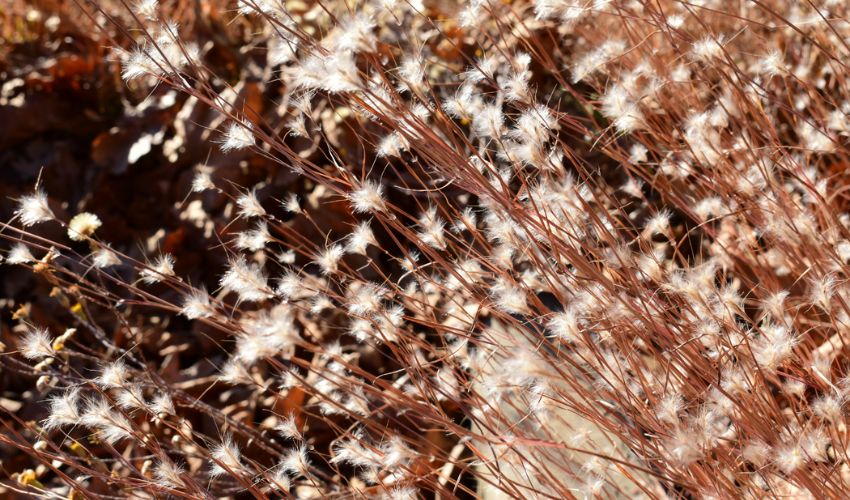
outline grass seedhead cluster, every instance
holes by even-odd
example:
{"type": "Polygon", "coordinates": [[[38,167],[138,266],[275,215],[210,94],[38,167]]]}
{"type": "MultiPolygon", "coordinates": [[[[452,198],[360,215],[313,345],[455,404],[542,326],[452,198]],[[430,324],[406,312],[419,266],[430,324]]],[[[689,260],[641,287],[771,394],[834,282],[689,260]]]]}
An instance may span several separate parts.
{"type": "Polygon", "coordinates": [[[21,196],[3,231],[5,267],[28,268],[66,313],[59,322],[17,310],[2,368],[27,378],[42,414],[22,417],[8,411],[2,443],[31,457],[10,487],[50,497],[428,498],[839,498],[850,489],[850,361],[850,228],[848,174],[850,25],[844,1],[476,0],[460,3],[431,0],[247,0],[199,3],[79,1],[76,7],[112,49],[107,57],[134,113],[165,113],[171,121],[129,150],[130,165],[153,149],[175,164],[189,144],[204,144],[204,156],[181,170],[172,199],[174,224],[199,252],[182,251],[173,226],[124,244],[101,237],[117,222],[83,203],[73,207],[51,198],[48,179],[21,196]]]}

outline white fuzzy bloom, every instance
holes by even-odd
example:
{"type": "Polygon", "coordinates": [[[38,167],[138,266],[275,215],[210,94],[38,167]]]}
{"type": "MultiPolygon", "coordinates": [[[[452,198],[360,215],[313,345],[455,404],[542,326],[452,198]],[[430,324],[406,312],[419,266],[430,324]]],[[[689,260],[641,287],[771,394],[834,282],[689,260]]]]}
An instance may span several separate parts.
{"type": "Polygon", "coordinates": [[[152,413],[158,416],[171,415],[175,415],[176,412],[172,398],[167,393],[158,393],[153,399],[148,408],[152,413]]]}
{"type": "Polygon", "coordinates": [[[793,348],[800,341],[797,337],[785,327],[776,325],[769,325],[762,328],[762,335],[758,340],[753,347],[753,353],[756,361],[762,370],[773,371],[793,353],[793,348]]]}
{"type": "Polygon", "coordinates": [[[386,212],[386,205],[383,198],[383,186],[370,180],[366,180],[355,190],[347,196],[352,205],[355,213],[386,212]]]}
{"type": "Polygon", "coordinates": [[[201,167],[196,173],[193,179],[191,188],[192,192],[202,192],[208,190],[214,190],[216,187],[212,180],[210,168],[205,167],[201,167]]]}
{"type": "Polygon", "coordinates": [[[296,296],[304,291],[304,285],[299,275],[295,272],[289,271],[279,280],[278,285],[275,291],[279,295],[288,299],[296,296]]]}
{"type": "Polygon", "coordinates": [[[292,86],[312,90],[321,89],[332,93],[355,92],[363,87],[356,63],[351,52],[339,52],[328,56],[320,55],[311,55],[301,62],[297,69],[293,74],[292,86]]]}
{"type": "Polygon", "coordinates": [[[242,331],[238,336],[234,358],[245,366],[249,366],[264,358],[274,356],[282,351],[291,347],[294,341],[298,340],[297,331],[293,324],[292,315],[286,306],[280,305],[262,314],[258,317],[243,320],[240,326],[242,331]]]}
{"type": "Polygon", "coordinates": [[[340,27],[341,31],[335,39],[335,46],[336,50],[345,51],[371,52],[375,50],[376,42],[376,38],[373,32],[376,24],[369,14],[360,13],[341,22],[340,27]]]}
{"type": "Polygon", "coordinates": [[[299,429],[296,421],[294,415],[291,414],[276,426],[275,429],[283,438],[302,440],[302,435],[299,429]]]}
{"type": "Polygon", "coordinates": [[[366,251],[369,244],[376,246],[378,245],[368,221],[361,221],[354,229],[351,234],[348,235],[346,243],[346,250],[350,253],[362,255],[367,255],[366,251]]]}
{"type": "Polygon", "coordinates": [[[125,385],[129,375],[129,371],[123,361],[119,360],[108,364],[105,368],[104,366],[100,376],[96,380],[97,384],[104,388],[110,388],[121,387],[125,385]]]}
{"type": "Polygon", "coordinates": [[[23,226],[28,227],[32,226],[40,222],[48,221],[56,217],[49,207],[47,196],[43,191],[37,190],[32,194],[24,196],[19,200],[18,207],[14,214],[19,217],[23,226]]]}
{"type": "Polygon", "coordinates": [[[74,426],[78,424],[81,418],[80,408],[80,389],[70,389],[57,395],[52,396],[48,401],[49,409],[48,417],[41,423],[46,430],[51,430],[63,426],[74,426]]]}
{"type": "Polygon", "coordinates": [[[776,449],[775,452],[774,462],[781,471],[786,474],[791,474],[800,467],[806,463],[805,451],[797,444],[791,444],[782,446],[776,449]]]}
{"type": "Polygon", "coordinates": [[[684,407],[684,400],[679,394],[668,394],[661,399],[656,410],[656,415],[660,421],[675,425],[679,425],[679,414],[684,407]]]}
{"type": "Polygon", "coordinates": [[[494,104],[485,106],[473,117],[472,129],[476,136],[496,139],[500,138],[504,130],[504,116],[500,105],[494,104]]]}
{"type": "Polygon", "coordinates": [[[299,201],[298,196],[294,193],[290,193],[287,197],[287,199],[282,203],[282,207],[287,211],[294,214],[300,214],[302,211],[299,201]]]}
{"type": "Polygon", "coordinates": [[[424,243],[436,249],[441,250],[445,249],[447,244],[445,237],[445,221],[437,215],[437,208],[431,207],[420,216],[418,221],[419,227],[419,231],[418,236],[424,243]]]}
{"type": "Polygon", "coordinates": [[[362,443],[362,438],[355,433],[356,439],[349,439],[336,443],[333,447],[334,456],[331,458],[330,463],[347,463],[359,467],[371,468],[380,466],[381,462],[381,452],[365,446],[362,443]]]}
{"type": "Polygon", "coordinates": [[[334,244],[326,249],[319,255],[316,257],[315,261],[321,269],[323,275],[335,274],[338,270],[339,263],[345,252],[344,247],[340,245],[334,244]]]}
{"type": "Polygon", "coordinates": [[[251,302],[258,302],[272,297],[273,295],[268,287],[267,278],[257,264],[250,264],[240,255],[237,259],[230,261],[228,268],[220,282],[221,286],[229,289],[237,293],[242,301],[251,302]]]}
{"type": "Polygon", "coordinates": [[[830,275],[822,276],[824,277],[811,279],[809,285],[809,296],[811,303],[818,306],[827,311],[831,309],[831,301],[834,294],[836,282],[834,276],[830,275]]]}
{"type": "Polygon", "coordinates": [[[230,122],[227,127],[224,133],[224,139],[220,144],[220,150],[226,152],[248,148],[254,146],[255,142],[255,138],[253,134],[253,126],[249,121],[244,124],[236,122],[230,122]]]}
{"type": "Polygon", "coordinates": [[[180,313],[191,320],[211,317],[214,313],[214,309],[211,303],[209,295],[204,287],[197,289],[193,289],[184,299],[182,308],[180,313]]]}
{"type": "Polygon", "coordinates": [[[373,283],[356,282],[351,287],[348,296],[348,309],[351,314],[361,316],[365,316],[374,314],[380,309],[381,301],[389,292],[386,288],[373,283]]]}
{"type": "Polygon", "coordinates": [[[296,38],[291,39],[284,37],[274,36],[268,41],[267,52],[267,63],[271,66],[276,66],[288,63],[296,59],[296,52],[299,40],[296,38]]]}
{"type": "Polygon", "coordinates": [[[141,280],[145,283],[152,284],[162,281],[165,278],[175,276],[174,267],[175,260],[173,256],[169,254],[162,254],[156,258],[153,264],[150,268],[143,269],[140,273],[141,280]]]}
{"type": "Polygon", "coordinates": [[[643,233],[642,233],[645,238],[651,237],[655,235],[660,235],[669,234],[671,213],[666,210],[662,210],[646,220],[643,233]]]}
{"type": "Polygon", "coordinates": [[[237,7],[240,13],[247,15],[255,14],[256,13],[266,15],[284,22],[291,21],[291,17],[284,6],[285,2],[278,0],[238,0],[237,7]]]}
{"type": "Polygon", "coordinates": [[[307,448],[303,445],[289,451],[284,457],[281,463],[282,468],[286,471],[296,476],[301,476],[308,477],[310,464],[307,455],[307,448]]]}
{"type": "Polygon", "coordinates": [[[571,307],[565,310],[554,314],[548,322],[547,327],[552,336],[565,341],[575,342],[581,340],[581,323],[576,313],[571,307]]]}
{"type": "Polygon", "coordinates": [[[694,43],[691,53],[693,57],[696,61],[707,62],[720,58],[723,54],[723,36],[715,38],[710,36],[707,36],[694,43]]]}
{"type": "Polygon", "coordinates": [[[633,98],[625,88],[619,85],[616,85],[608,90],[602,98],[602,114],[606,117],[613,120],[614,126],[621,132],[628,133],[639,129],[643,127],[645,118],[643,113],[640,109],[637,100],[633,98]]]}
{"type": "Polygon", "coordinates": [[[257,251],[265,248],[266,244],[272,239],[268,229],[267,223],[264,221],[259,223],[256,227],[248,231],[240,232],[237,236],[236,247],[244,250],[257,251]]]}
{"type": "Polygon", "coordinates": [[[758,61],[758,71],[768,76],[768,77],[782,74],[788,71],[785,63],[783,54],[778,49],[772,49],[758,61]]]}
{"type": "Polygon", "coordinates": [[[803,147],[814,152],[827,153],[834,151],[836,147],[835,141],[827,134],[807,121],[802,121],[798,127],[797,132],[802,142],[803,147]]]}
{"type": "Polygon", "coordinates": [[[99,398],[87,402],[80,421],[81,424],[97,430],[100,437],[105,441],[111,444],[114,444],[124,439],[132,437],[132,424],[121,414],[113,410],[111,403],[104,399],[99,398]]]}
{"type": "Polygon", "coordinates": [[[26,264],[35,261],[35,258],[27,246],[23,243],[18,242],[12,247],[6,257],[6,262],[13,265],[18,264],[26,264]]]}
{"type": "Polygon", "coordinates": [[[245,192],[236,199],[236,203],[239,208],[239,215],[246,218],[257,217],[261,217],[266,215],[266,212],[260,203],[256,195],[256,191],[245,192]]]}
{"type": "Polygon", "coordinates": [[[223,442],[214,446],[210,451],[211,458],[213,462],[210,473],[213,476],[228,475],[232,474],[241,475],[245,475],[248,471],[241,461],[241,452],[230,436],[225,436],[223,442]]]}
{"type": "Polygon", "coordinates": [[[22,341],[20,348],[22,355],[28,359],[34,360],[52,356],[56,353],[52,345],[53,340],[46,329],[42,328],[30,328],[27,332],[22,341]]]}
{"type": "Polygon", "coordinates": [[[527,302],[526,294],[524,290],[510,281],[504,278],[500,278],[492,287],[491,292],[492,298],[495,305],[498,309],[511,314],[525,314],[530,312],[527,302]]]}
{"type": "Polygon", "coordinates": [[[141,386],[134,384],[128,384],[120,391],[117,397],[117,402],[120,407],[126,410],[133,410],[145,408],[145,401],[141,386]]]}
{"type": "Polygon", "coordinates": [[[82,212],[72,218],[68,225],[68,235],[71,240],[78,241],[82,241],[91,236],[102,224],[101,220],[96,215],[86,212],[82,212]]]}
{"type": "Polygon", "coordinates": [[[158,12],[158,0],[140,0],[133,5],[133,10],[136,14],[149,20],[156,20],[158,12]]]}
{"type": "Polygon", "coordinates": [[[158,485],[166,488],[179,489],[184,487],[182,476],[185,472],[184,468],[170,461],[158,462],[154,469],[154,477],[156,480],[158,485]]]}
{"type": "Polygon", "coordinates": [[[94,266],[101,269],[120,264],[121,260],[119,258],[111,249],[105,246],[101,246],[92,256],[92,261],[94,266]]]}

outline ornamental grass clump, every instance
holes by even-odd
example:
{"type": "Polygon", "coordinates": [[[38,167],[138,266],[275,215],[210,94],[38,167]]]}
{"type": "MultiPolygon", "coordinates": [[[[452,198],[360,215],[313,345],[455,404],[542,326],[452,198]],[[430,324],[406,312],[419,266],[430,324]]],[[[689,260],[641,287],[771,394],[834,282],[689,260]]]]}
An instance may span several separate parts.
{"type": "Polygon", "coordinates": [[[49,201],[48,182],[29,188],[0,234],[7,242],[4,265],[29,268],[66,310],[67,338],[24,311],[17,315],[17,343],[7,343],[3,368],[27,375],[42,412],[38,417],[7,416],[20,430],[0,438],[29,457],[32,475],[19,471],[16,488],[45,495],[180,497],[419,498],[832,498],[850,488],[846,405],[850,395],[850,217],[848,213],[848,23],[843,2],[517,1],[221,1],[191,10],[149,0],[135,5],[98,1],[77,4],[112,47],[113,70],[136,106],[173,92],[160,146],[164,161],[180,162],[182,148],[203,146],[202,160],[180,169],[170,226],[125,245],[107,239],[113,220],[82,207],[73,218],[49,201]],[[196,239],[192,253],[173,243],[176,227],[196,239]]]}

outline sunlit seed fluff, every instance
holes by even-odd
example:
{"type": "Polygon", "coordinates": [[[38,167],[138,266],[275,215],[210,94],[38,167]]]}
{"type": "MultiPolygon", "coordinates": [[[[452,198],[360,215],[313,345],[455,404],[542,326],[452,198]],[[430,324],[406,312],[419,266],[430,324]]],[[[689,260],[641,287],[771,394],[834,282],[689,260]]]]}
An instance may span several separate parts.
{"type": "Polygon", "coordinates": [[[367,256],[367,249],[369,245],[378,246],[377,240],[376,240],[368,221],[362,221],[355,226],[354,230],[350,233],[346,239],[346,252],[367,256]]]}
{"type": "Polygon", "coordinates": [[[267,282],[267,278],[258,265],[254,263],[249,264],[244,257],[240,256],[233,260],[231,260],[225,273],[222,277],[220,281],[221,286],[233,291],[239,295],[240,300],[247,302],[258,302],[272,297],[273,296],[267,282]]]}
{"type": "Polygon", "coordinates": [[[225,152],[229,152],[237,150],[249,148],[255,145],[255,137],[253,131],[253,126],[249,121],[244,124],[236,122],[230,122],[225,130],[223,139],[220,143],[220,149],[225,152]]]}
{"type": "Polygon", "coordinates": [[[351,203],[355,213],[386,212],[387,208],[383,196],[383,186],[376,182],[370,180],[366,180],[359,185],[356,189],[349,193],[348,198],[351,203]]]}
{"type": "Polygon", "coordinates": [[[291,486],[291,480],[285,468],[282,464],[278,464],[273,470],[273,474],[269,481],[272,488],[279,491],[288,491],[291,486]]]}
{"type": "Polygon", "coordinates": [[[136,384],[127,384],[118,394],[116,399],[120,407],[126,410],[137,410],[145,407],[145,399],[141,388],[142,387],[136,384]]]}
{"type": "Polygon", "coordinates": [[[101,220],[96,215],[86,212],[82,212],[72,218],[68,225],[68,235],[71,240],[78,241],[82,241],[94,234],[94,233],[102,224],[101,220]]]}
{"type": "Polygon", "coordinates": [[[204,287],[197,289],[193,289],[189,294],[185,296],[180,313],[191,320],[211,317],[214,313],[214,309],[211,303],[209,295],[204,287]]]}
{"type": "Polygon", "coordinates": [[[602,114],[608,118],[613,120],[614,126],[621,132],[628,133],[645,127],[645,117],[638,104],[637,100],[625,89],[621,86],[617,85],[609,89],[602,97],[602,114]]]}
{"type": "Polygon", "coordinates": [[[339,268],[339,263],[345,252],[344,247],[340,245],[334,244],[324,250],[321,254],[316,257],[315,261],[320,267],[322,274],[327,275],[336,274],[339,268]]]}
{"type": "Polygon", "coordinates": [[[21,354],[28,359],[35,360],[55,355],[55,351],[51,344],[53,340],[46,329],[42,328],[30,328],[25,335],[20,346],[21,354]]]}
{"type": "Polygon", "coordinates": [[[5,259],[6,263],[14,265],[19,264],[27,264],[35,261],[35,258],[27,246],[23,243],[16,243],[10,250],[5,259]]]}
{"type": "Polygon", "coordinates": [[[362,316],[370,315],[378,311],[381,305],[381,301],[389,292],[386,288],[372,283],[354,283],[351,287],[348,296],[348,309],[351,314],[362,316]]]}
{"type": "Polygon", "coordinates": [[[267,223],[264,221],[258,224],[252,229],[248,231],[238,233],[235,245],[238,248],[244,250],[257,251],[263,249],[270,240],[271,242],[271,236],[268,229],[267,223]]]}
{"type": "Polygon", "coordinates": [[[777,468],[785,474],[791,474],[806,463],[805,451],[797,444],[790,444],[781,446],[775,449],[773,461],[777,468]]]}
{"type": "Polygon", "coordinates": [[[762,334],[753,347],[753,352],[756,361],[761,369],[768,371],[772,371],[780,365],[792,354],[794,346],[799,342],[799,338],[797,337],[785,327],[777,325],[770,325],[762,327],[762,334]]]}
{"type": "Polygon", "coordinates": [[[92,263],[96,268],[103,269],[120,264],[121,261],[117,254],[109,248],[105,246],[101,246],[92,256],[92,263]]]}
{"type": "Polygon", "coordinates": [[[200,167],[193,178],[191,190],[196,193],[217,189],[212,179],[210,171],[208,167],[200,167]]]}
{"type": "Polygon", "coordinates": [[[310,463],[307,454],[307,447],[302,445],[294,449],[289,450],[285,455],[281,463],[282,467],[288,472],[296,476],[300,476],[309,477],[310,473],[309,474],[310,463]]]}
{"type": "Polygon", "coordinates": [[[526,314],[530,312],[525,291],[519,286],[507,279],[503,278],[499,278],[497,282],[492,286],[491,291],[492,298],[495,305],[498,309],[511,314],[526,314]]]}
{"type": "Polygon", "coordinates": [[[294,214],[298,214],[302,213],[302,211],[297,194],[293,193],[290,193],[282,204],[282,206],[286,211],[294,214]]]}
{"type": "Polygon", "coordinates": [[[231,436],[225,436],[222,443],[217,444],[210,449],[210,455],[212,463],[210,473],[213,476],[229,475],[233,474],[240,476],[247,474],[247,470],[242,461],[242,457],[240,449],[232,440],[231,436]]]}
{"type": "Polygon", "coordinates": [[[219,376],[219,380],[229,384],[237,385],[240,384],[252,384],[254,381],[250,374],[242,363],[238,360],[230,358],[221,369],[221,373],[219,376]]]}
{"type": "Polygon", "coordinates": [[[30,227],[38,223],[48,221],[56,217],[49,207],[46,194],[42,190],[37,190],[32,194],[24,196],[18,201],[18,208],[14,213],[20,219],[21,223],[24,227],[30,227]]]}
{"type": "Polygon", "coordinates": [[[814,278],[810,280],[809,289],[809,296],[811,303],[820,307],[825,310],[830,310],[832,298],[835,290],[836,281],[833,275],[827,275],[820,278],[814,278]]]}
{"type": "Polygon", "coordinates": [[[41,423],[47,431],[63,426],[74,426],[79,424],[81,418],[80,405],[80,390],[75,388],[69,389],[58,394],[51,396],[48,402],[49,408],[48,417],[41,423]]]}
{"type": "Polygon", "coordinates": [[[158,462],[154,469],[154,477],[158,485],[162,487],[174,489],[179,489],[184,487],[182,476],[185,472],[185,468],[169,460],[167,461],[158,462]]]}
{"type": "Polygon", "coordinates": [[[104,388],[112,388],[121,387],[125,385],[130,374],[125,363],[119,360],[107,364],[102,370],[100,376],[95,380],[98,385],[104,388]]]}
{"type": "Polygon", "coordinates": [[[565,310],[554,314],[547,323],[547,328],[554,337],[564,341],[575,342],[581,340],[580,329],[580,321],[572,307],[565,310]]]}
{"type": "Polygon", "coordinates": [[[149,20],[156,20],[158,13],[158,0],[140,0],[133,5],[133,10],[137,15],[145,18],[149,20]]]}
{"type": "Polygon", "coordinates": [[[174,257],[170,254],[163,254],[158,256],[149,268],[143,269],[140,273],[140,277],[143,282],[149,284],[157,283],[167,278],[175,276],[174,265],[175,264],[174,257]]]}
{"type": "Polygon", "coordinates": [[[86,404],[80,421],[82,425],[98,431],[98,436],[108,443],[113,444],[125,439],[131,438],[133,426],[128,419],[121,414],[114,410],[112,404],[104,398],[98,398],[97,399],[89,400],[86,404]]]}
{"type": "Polygon", "coordinates": [[[423,242],[434,249],[442,250],[446,248],[447,242],[445,236],[445,222],[442,218],[438,216],[436,207],[431,207],[418,218],[419,230],[418,236],[423,242]]]}
{"type": "Polygon", "coordinates": [[[670,394],[663,397],[656,408],[656,415],[660,421],[674,425],[678,425],[679,421],[679,414],[684,407],[684,400],[679,394],[670,394]]]}
{"type": "Polygon", "coordinates": [[[148,410],[155,415],[162,417],[176,414],[174,403],[170,395],[161,392],[156,394],[148,406],[148,410]]]}
{"type": "Polygon", "coordinates": [[[239,215],[244,218],[261,217],[266,216],[266,211],[260,203],[256,195],[256,191],[245,192],[236,199],[236,203],[239,209],[239,215]]]}
{"type": "Polygon", "coordinates": [[[722,35],[718,37],[707,36],[699,40],[695,43],[693,45],[691,53],[695,60],[703,62],[709,62],[712,60],[720,58],[723,54],[723,37],[722,35]]]}
{"type": "Polygon", "coordinates": [[[283,437],[289,439],[301,440],[302,436],[301,432],[298,428],[298,425],[293,414],[290,414],[277,425],[274,429],[283,437]]]}

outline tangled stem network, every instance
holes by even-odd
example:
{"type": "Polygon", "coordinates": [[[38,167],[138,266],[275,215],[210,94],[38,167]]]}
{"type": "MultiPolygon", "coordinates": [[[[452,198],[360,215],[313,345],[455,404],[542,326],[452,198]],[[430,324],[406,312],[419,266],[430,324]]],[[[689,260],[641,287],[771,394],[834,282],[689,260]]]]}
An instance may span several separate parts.
{"type": "Polygon", "coordinates": [[[52,200],[50,176],[22,197],[0,236],[7,241],[3,265],[29,269],[67,314],[49,322],[23,308],[14,315],[16,337],[0,364],[25,378],[38,403],[25,417],[6,410],[21,430],[0,437],[5,445],[23,451],[32,467],[16,472],[16,489],[55,495],[232,496],[322,498],[833,498],[850,489],[846,403],[850,397],[850,217],[847,191],[850,33],[845,2],[622,0],[318,1],[216,0],[192,11],[147,0],[132,6],[101,0],[76,5],[114,49],[101,64],[124,79],[122,90],[136,117],[155,112],[169,121],[148,134],[134,161],[154,151],[173,166],[179,189],[164,226],[119,242],[116,219],[91,207],[52,200]]]}

